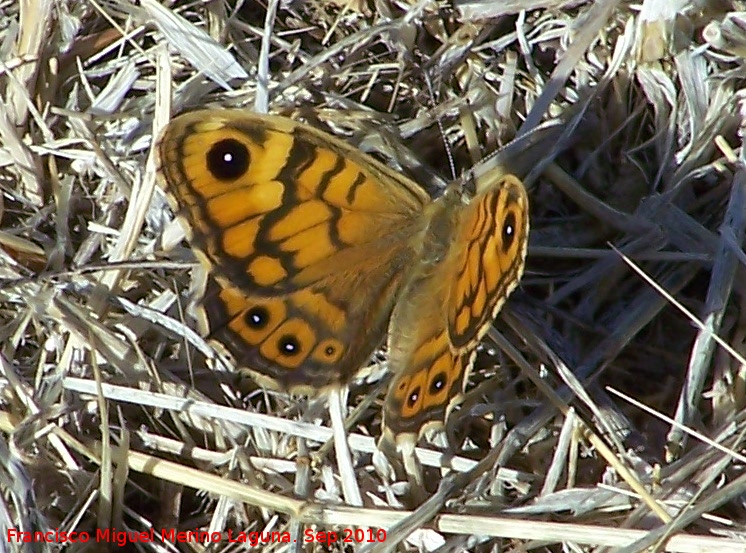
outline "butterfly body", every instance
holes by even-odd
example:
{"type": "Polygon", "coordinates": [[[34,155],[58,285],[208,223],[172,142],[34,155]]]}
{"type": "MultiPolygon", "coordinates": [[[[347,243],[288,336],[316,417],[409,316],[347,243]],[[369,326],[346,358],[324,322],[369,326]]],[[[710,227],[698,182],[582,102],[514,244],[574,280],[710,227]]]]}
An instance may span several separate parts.
{"type": "Polygon", "coordinates": [[[520,181],[511,175],[470,199],[453,186],[434,202],[418,185],[346,143],[310,127],[285,118],[234,110],[206,110],[178,116],[169,124],[158,145],[161,177],[174,207],[186,223],[192,244],[209,271],[199,327],[240,367],[251,372],[261,383],[306,394],[348,382],[387,337],[394,379],[384,406],[384,425],[394,440],[416,438],[424,427],[443,420],[461,392],[478,343],[504,301],[520,279],[526,248],[528,226],[526,193],[520,181]]]}

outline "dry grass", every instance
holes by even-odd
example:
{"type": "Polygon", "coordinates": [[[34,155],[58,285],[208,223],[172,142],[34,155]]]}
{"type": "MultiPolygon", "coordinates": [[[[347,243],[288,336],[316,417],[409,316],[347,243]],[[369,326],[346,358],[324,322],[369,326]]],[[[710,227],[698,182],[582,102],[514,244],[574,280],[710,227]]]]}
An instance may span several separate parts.
{"type": "MultiPolygon", "coordinates": [[[[645,1],[640,7],[616,2],[434,2],[349,0],[272,3],[273,20],[260,2],[194,2],[174,8],[126,1],[28,0],[2,3],[2,43],[0,286],[0,425],[1,551],[8,547],[6,529],[88,531],[106,527],[127,530],[287,531],[301,545],[305,529],[338,530],[355,526],[387,529],[387,539],[367,551],[645,551],[741,551],[745,550],[744,391],[746,329],[743,244],[746,192],[740,118],[746,35],[741,4],[645,1]],[[299,117],[377,153],[435,192],[452,178],[488,178],[507,168],[526,178],[532,203],[532,228],[527,275],[485,343],[463,406],[448,424],[453,450],[431,444],[419,451],[428,489],[416,491],[395,478],[374,443],[380,428],[380,371],[351,387],[349,444],[364,508],[343,505],[338,469],[324,404],[265,392],[227,372],[204,367],[211,352],[195,333],[188,311],[194,259],[173,225],[153,171],[151,140],[171,113],[203,105],[238,106],[299,117]],[[627,402],[615,389],[676,420],[674,424],[627,402]],[[631,265],[653,278],[646,282],[631,265]]],[[[169,550],[159,541],[140,545],[144,551],[169,550]]],[[[211,550],[242,550],[224,539],[211,550]]],[[[271,542],[257,549],[278,551],[287,547],[271,542]]],[[[337,544],[336,550],[358,550],[360,544],[337,544]]],[[[70,550],[100,550],[93,543],[70,550]]],[[[202,550],[182,543],[178,550],[202,550]]]]}

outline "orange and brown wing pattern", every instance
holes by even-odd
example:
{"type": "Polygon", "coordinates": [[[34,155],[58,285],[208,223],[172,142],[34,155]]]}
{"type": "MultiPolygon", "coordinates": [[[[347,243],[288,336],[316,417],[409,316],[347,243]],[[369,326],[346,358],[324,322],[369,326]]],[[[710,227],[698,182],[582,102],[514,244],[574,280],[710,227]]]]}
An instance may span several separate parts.
{"type": "Polygon", "coordinates": [[[348,380],[382,342],[397,293],[413,256],[413,238],[425,222],[421,212],[430,199],[417,185],[341,141],[289,119],[235,110],[206,110],[178,116],[169,124],[159,143],[160,174],[173,203],[188,227],[192,244],[210,270],[200,321],[201,331],[234,360],[236,365],[261,376],[260,380],[298,391],[309,391],[348,380]]]}
{"type": "Polygon", "coordinates": [[[421,433],[428,429],[442,426],[453,406],[460,401],[466,379],[473,364],[476,353],[476,349],[461,353],[452,353],[447,333],[444,329],[438,334],[412,344],[413,348],[406,356],[391,361],[401,365],[390,386],[384,404],[383,417],[384,439],[391,443],[414,442],[421,433]]]}
{"type": "Polygon", "coordinates": [[[160,170],[180,212],[190,226],[192,243],[222,275],[244,291],[272,295],[305,287],[326,277],[333,271],[351,270],[375,253],[379,254],[384,243],[393,250],[406,243],[429,196],[417,185],[356,149],[315,129],[282,117],[254,114],[240,110],[209,110],[190,113],[174,118],[159,142],[160,170]]]}
{"type": "Polygon", "coordinates": [[[522,182],[510,175],[464,204],[460,193],[451,189],[428,209],[429,222],[420,259],[404,285],[400,298],[393,311],[388,338],[390,361],[395,377],[386,397],[383,414],[384,440],[395,443],[399,447],[412,444],[425,429],[443,423],[453,407],[460,399],[475,357],[478,342],[521,276],[525,257],[528,227],[527,201],[522,182]]]}
{"type": "Polygon", "coordinates": [[[498,183],[474,197],[462,212],[462,216],[455,230],[454,244],[457,249],[451,288],[447,299],[448,319],[448,330],[453,350],[459,351],[473,347],[479,342],[509,295],[515,289],[523,273],[528,241],[528,198],[523,184],[515,176],[507,175],[498,183]]]}
{"type": "MultiPolygon", "coordinates": [[[[346,382],[356,373],[382,341],[393,304],[393,294],[384,291],[377,301],[388,303],[370,303],[370,313],[346,310],[334,304],[325,292],[312,287],[288,293],[279,297],[252,296],[229,284],[210,279],[202,302],[200,329],[222,353],[228,355],[235,365],[249,371],[262,384],[301,393],[312,393],[328,386],[346,382]],[[369,317],[361,324],[355,324],[349,317],[369,317]]],[[[398,287],[398,280],[391,280],[389,286],[398,287]]]]}

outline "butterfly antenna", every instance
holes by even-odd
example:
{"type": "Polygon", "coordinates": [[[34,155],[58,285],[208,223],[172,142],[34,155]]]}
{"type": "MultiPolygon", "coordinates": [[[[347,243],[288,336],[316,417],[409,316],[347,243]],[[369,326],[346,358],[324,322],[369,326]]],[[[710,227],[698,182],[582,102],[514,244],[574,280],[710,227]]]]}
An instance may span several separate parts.
{"type": "MultiPolygon", "coordinates": [[[[451,148],[447,140],[444,128],[440,117],[436,117],[436,122],[442,138],[448,161],[451,173],[451,180],[455,180],[457,178],[455,164],[451,148]]],[[[424,77],[428,90],[430,96],[431,106],[434,110],[436,106],[436,101],[433,86],[428,71],[423,71],[424,77]]]]}

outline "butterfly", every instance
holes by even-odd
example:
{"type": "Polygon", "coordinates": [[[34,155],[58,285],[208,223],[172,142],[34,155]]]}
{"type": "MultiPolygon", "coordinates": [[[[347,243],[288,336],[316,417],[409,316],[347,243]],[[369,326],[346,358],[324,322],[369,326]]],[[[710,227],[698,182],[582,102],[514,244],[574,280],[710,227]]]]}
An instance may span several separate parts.
{"type": "Polygon", "coordinates": [[[383,405],[383,438],[398,444],[415,442],[426,429],[441,425],[461,396],[480,341],[523,273],[529,227],[527,194],[519,178],[509,174],[472,197],[453,184],[435,201],[418,184],[341,140],[290,118],[227,109],[194,111],[175,117],[162,133],[157,148],[160,181],[184,224],[191,244],[209,275],[200,304],[199,329],[238,367],[250,373],[260,384],[293,392],[310,394],[347,383],[386,340],[393,378],[383,405]]]}

